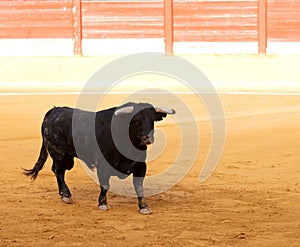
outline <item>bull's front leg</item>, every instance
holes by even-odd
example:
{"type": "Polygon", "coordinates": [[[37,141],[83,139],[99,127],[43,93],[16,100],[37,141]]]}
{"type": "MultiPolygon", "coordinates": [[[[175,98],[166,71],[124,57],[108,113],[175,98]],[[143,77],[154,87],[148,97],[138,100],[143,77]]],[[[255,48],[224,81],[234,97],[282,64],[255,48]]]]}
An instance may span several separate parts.
{"type": "Polygon", "coordinates": [[[145,162],[141,163],[135,164],[133,175],[133,182],[134,186],[137,196],[138,200],[139,212],[142,214],[152,214],[152,211],[145,201],[144,197],[144,193],[143,182],[145,177],[146,171],[146,163],[145,162]]]}
{"type": "Polygon", "coordinates": [[[98,201],[98,208],[101,210],[105,211],[110,209],[110,208],[107,202],[107,198],[106,193],[107,195],[108,187],[106,186],[100,186],[101,191],[100,194],[98,201]]]}
{"type": "Polygon", "coordinates": [[[105,211],[110,209],[110,208],[107,202],[107,193],[110,187],[109,181],[110,179],[110,175],[105,171],[101,171],[101,169],[97,169],[97,173],[100,186],[100,195],[98,199],[98,208],[101,210],[105,211]]]}

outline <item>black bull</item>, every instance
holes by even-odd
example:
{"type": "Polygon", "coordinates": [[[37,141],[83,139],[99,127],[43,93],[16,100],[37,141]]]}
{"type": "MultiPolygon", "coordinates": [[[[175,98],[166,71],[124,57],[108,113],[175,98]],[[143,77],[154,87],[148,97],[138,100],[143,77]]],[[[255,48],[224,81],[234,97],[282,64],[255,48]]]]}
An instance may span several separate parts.
{"type": "Polygon", "coordinates": [[[35,180],[39,172],[43,167],[49,153],[53,161],[52,169],[57,179],[59,193],[63,201],[68,203],[71,202],[71,193],[64,179],[65,171],[73,168],[74,162],[74,157],[78,158],[84,161],[89,168],[97,168],[97,174],[101,190],[98,202],[99,209],[104,210],[108,210],[107,198],[106,194],[110,186],[109,181],[111,176],[117,176],[120,178],[125,178],[133,173],[133,183],[138,199],[138,205],[141,213],[146,214],[152,213],[145,200],[144,195],[143,182],[146,172],[146,155],[147,145],[152,144],[154,140],[154,122],[161,120],[169,114],[174,114],[175,110],[159,107],[155,107],[149,104],[143,103],[136,104],[131,102],[124,105],[96,112],[91,112],[65,107],[55,107],[48,111],[45,116],[42,125],[42,134],[43,142],[38,160],[33,168],[25,171],[24,174],[35,180]]]}

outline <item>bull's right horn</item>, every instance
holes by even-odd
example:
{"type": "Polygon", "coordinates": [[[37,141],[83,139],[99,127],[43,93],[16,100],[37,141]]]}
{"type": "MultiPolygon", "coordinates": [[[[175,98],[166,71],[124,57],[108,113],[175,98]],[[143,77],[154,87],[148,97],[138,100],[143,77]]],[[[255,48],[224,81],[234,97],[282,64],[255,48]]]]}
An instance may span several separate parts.
{"type": "Polygon", "coordinates": [[[125,114],[129,114],[133,112],[134,108],[133,106],[126,106],[128,107],[123,107],[115,111],[114,114],[116,116],[120,116],[125,114]]]}
{"type": "Polygon", "coordinates": [[[170,109],[168,108],[155,106],[154,108],[156,112],[164,113],[169,114],[174,114],[177,112],[173,109],[170,109]]]}

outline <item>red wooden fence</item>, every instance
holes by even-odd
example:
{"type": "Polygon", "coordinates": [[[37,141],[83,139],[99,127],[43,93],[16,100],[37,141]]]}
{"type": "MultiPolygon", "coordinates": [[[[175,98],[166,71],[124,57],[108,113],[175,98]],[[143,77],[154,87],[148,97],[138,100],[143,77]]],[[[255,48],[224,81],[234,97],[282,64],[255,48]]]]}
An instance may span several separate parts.
{"type": "Polygon", "coordinates": [[[72,38],[73,32],[72,0],[43,0],[39,1],[33,0],[0,0],[0,38],[68,38],[72,38]]]}
{"type": "Polygon", "coordinates": [[[267,13],[268,22],[267,33],[268,41],[300,41],[300,0],[268,0],[267,13]]]}
{"type": "Polygon", "coordinates": [[[164,15],[163,0],[157,1],[149,1],[145,0],[141,1],[114,1],[96,0],[92,1],[86,0],[82,0],[82,32],[84,38],[160,38],[164,37],[164,15]]]}
{"type": "Polygon", "coordinates": [[[0,0],[0,39],[39,38],[63,38],[74,39],[74,54],[82,54],[82,39],[131,38],[165,38],[165,53],[173,53],[173,42],[258,42],[258,53],[266,53],[268,42],[300,42],[300,0],[294,0],[159,0],[46,0],[0,0]]]}
{"type": "Polygon", "coordinates": [[[257,41],[257,0],[248,0],[234,1],[230,0],[226,1],[210,1],[208,0],[204,1],[194,0],[188,1],[178,0],[174,0],[174,42],[183,42],[187,41],[196,42],[208,41],[219,42],[232,42],[257,41]]]}

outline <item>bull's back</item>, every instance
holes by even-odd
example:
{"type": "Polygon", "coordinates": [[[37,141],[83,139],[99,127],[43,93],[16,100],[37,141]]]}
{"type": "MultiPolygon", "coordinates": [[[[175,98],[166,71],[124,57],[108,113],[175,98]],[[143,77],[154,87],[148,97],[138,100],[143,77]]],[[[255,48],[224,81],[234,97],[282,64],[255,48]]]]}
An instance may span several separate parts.
{"type": "Polygon", "coordinates": [[[73,141],[72,136],[72,125],[73,109],[68,107],[54,107],[46,113],[42,125],[42,132],[43,140],[49,152],[51,150],[55,151],[65,153],[65,152],[74,153],[73,141]]]}
{"type": "Polygon", "coordinates": [[[42,126],[42,132],[43,140],[48,150],[56,153],[56,155],[65,154],[80,158],[87,163],[93,163],[97,153],[99,152],[99,148],[105,153],[109,151],[103,149],[107,149],[111,150],[113,148],[112,139],[110,132],[110,122],[115,108],[108,109],[97,112],[92,112],[66,107],[54,107],[46,113],[42,126]]]}
{"type": "Polygon", "coordinates": [[[68,107],[55,107],[53,108],[47,112],[44,118],[42,126],[42,134],[50,135],[49,134],[49,133],[56,134],[58,133],[51,133],[57,131],[61,133],[63,132],[72,126],[72,123],[73,109],[68,107]]]}

